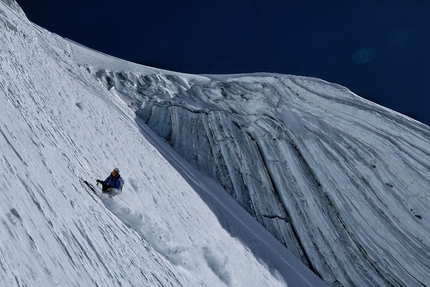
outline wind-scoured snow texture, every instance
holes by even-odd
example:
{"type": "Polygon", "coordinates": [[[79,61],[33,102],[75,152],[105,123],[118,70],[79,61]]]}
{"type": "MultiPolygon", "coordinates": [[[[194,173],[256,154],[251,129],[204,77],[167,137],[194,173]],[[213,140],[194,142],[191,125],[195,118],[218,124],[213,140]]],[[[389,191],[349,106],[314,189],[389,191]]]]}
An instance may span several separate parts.
{"type": "Polygon", "coordinates": [[[316,79],[284,75],[266,74],[211,76],[192,78],[162,71],[142,74],[125,70],[107,70],[93,63],[93,71],[113,94],[119,94],[149,127],[168,142],[177,152],[199,169],[221,183],[241,205],[327,283],[334,286],[430,286],[430,170],[430,127],[358,97],[345,88],[316,79]]]}
{"type": "Polygon", "coordinates": [[[24,14],[21,8],[15,0],[2,0],[3,2],[11,8],[17,13],[22,14],[21,16],[25,15],[24,14]]]}
{"type": "MultiPolygon", "coordinates": [[[[74,58],[74,53],[67,41],[31,23],[18,11],[0,1],[0,168],[0,286],[266,286],[324,286],[322,282],[282,246],[231,198],[211,195],[210,184],[218,191],[223,189],[194,169],[185,167],[185,161],[154,135],[149,143],[143,132],[146,128],[136,123],[134,112],[119,98],[110,92],[74,58]],[[81,178],[91,181],[107,176],[114,166],[120,168],[126,184],[123,193],[112,200],[94,195],[82,182],[81,178]],[[153,144],[163,148],[189,178],[193,178],[193,187],[157,150],[153,144]]],[[[109,62],[127,65],[121,61],[109,58],[109,62]]],[[[154,70],[147,68],[141,69],[150,72],[154,70]]]]}

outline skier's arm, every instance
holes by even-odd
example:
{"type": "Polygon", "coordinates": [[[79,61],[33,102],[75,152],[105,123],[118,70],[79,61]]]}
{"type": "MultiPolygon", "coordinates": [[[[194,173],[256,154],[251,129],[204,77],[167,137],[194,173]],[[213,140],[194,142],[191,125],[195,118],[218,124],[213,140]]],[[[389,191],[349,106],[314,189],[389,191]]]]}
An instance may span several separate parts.
{"type": "Polygon", "coordinates": [[[108,176],[104,181],[102,180],[97,179],[96,181],[99,183],[102,183],[107,184],[109,182],[110,178],[110,176],[108,176]]]}

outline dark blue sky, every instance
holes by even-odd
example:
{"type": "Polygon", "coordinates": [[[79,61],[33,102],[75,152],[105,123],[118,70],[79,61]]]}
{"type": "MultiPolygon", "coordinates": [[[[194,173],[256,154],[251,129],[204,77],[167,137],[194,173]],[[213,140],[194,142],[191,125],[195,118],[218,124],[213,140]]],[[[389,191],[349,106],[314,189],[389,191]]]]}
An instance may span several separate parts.
{"type": "Polygon", "coordinates": [[[95,49],[127,60],[164,69],[197,74],[224,73],[272,72],[316,77],[343,85],[359,95],[430,125],[430,115],[427,111],[430,101],[430,1],[422,0],[359,1],[253,0],[185,0],[181,1],[163,0],[152,1],[132,0],[113,1],[109,0],[17,0],[30,20],[51,31],[95,49]]]}

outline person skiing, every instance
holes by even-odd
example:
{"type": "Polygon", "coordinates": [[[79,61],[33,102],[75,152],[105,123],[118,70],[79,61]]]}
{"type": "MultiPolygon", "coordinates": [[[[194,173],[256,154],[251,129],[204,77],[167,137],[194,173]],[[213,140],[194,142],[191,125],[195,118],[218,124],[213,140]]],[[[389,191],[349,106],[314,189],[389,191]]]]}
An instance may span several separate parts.
{"type": "Polygon", "coordinates": [[[119,194],[122,190],[123,185],[124,181],[120,175],[119,170],[118,168],[114,168],[110,175],[103,181],[98,179],[96,180],[97,182],[102,184],[102,191],[103,193],[107,193],[112,196],[119,194]]]}

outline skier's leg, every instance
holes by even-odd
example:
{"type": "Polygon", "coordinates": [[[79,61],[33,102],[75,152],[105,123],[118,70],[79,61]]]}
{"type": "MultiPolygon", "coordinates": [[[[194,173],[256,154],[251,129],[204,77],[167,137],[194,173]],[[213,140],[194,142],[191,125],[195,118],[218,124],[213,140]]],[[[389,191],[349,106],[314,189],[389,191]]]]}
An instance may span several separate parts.
{"type": "Polygon", "coordinates": [[[105,192],[106,192],[109,187],[110,187],[107,183],[103,182],[102,183],[102,191],[105,192]]]}

